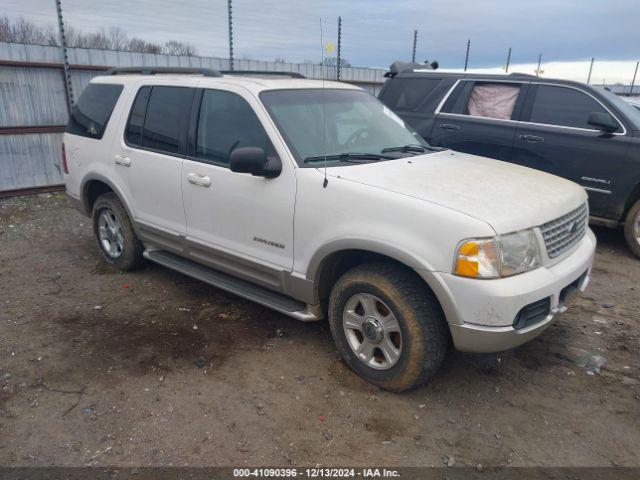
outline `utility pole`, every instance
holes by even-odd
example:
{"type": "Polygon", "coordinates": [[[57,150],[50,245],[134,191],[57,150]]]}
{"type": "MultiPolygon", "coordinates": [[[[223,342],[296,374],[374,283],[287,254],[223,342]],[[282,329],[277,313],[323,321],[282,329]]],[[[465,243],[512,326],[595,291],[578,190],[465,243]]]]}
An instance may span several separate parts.
{"type": "Polygon", "coordinates": [[[229,68],[232,72],[234,69],[233,45],[233,31],[232,8],[232,0],[228,0],[228,30],[229,52],[229,68]]]}
{"type": "Polygon", "coordinates": [[[341,39],[342,35],[341,30],[341,18],[339,15],[338,20],[338,28],[337,51],[337,70],[336,72],[337,80],[340,81],[341,73],[341,39]]]}
{"type": "Polygon", "coordinates": [[[58,22],[60,39],[63,57],[63,63],[65,82],[65,89],[66,93],[68,110],[70,115],[74,104],[74,99],[71,79],[69,62],[67,44],[62,12],[61,0],[55,0],[58,22]]]}
{"type": "Polygon", "coordinates": [[[631,84],[630,95],[631,96],[633,95],[633,91],[636,79],[637,74],[638,72],[638,68],[640,64],[640,62],[637,62],[636,65],[634,74],[633,79],[631,84]]]}
{"type": "Polygon", "coordinates": [[[412,57],[412,63],[415,63],[416,56],[417,44],[418,31],[416,30],[414,30],[413,42],[412,57]]]}
{"type": "Polygon", "coordinates": [[[469,56],[470,48],[470,38],[467,43],[466,53],[465,60],[464,71],[467,71],[468,67],[469,56]]]}
{"type": "Polygon", "coordinates": [[[592,57],[591,61],[588,75],[587,84],[591,83],[590,82],[591,77],[594,63],[594,57],[592,57]]]}
{"type": "Polygon", "coordinates": [[[513,48],[509,47],[506,64],[505,73],[508,73],[510,62],[511,55],[512,51],[512,49],[513,48]]]}
{"type": "Polygon", "coordinates": [[[539,77],[541,73],[541,61],[542,55],[541,53],[539,54],[538,65],[536,71],[536,76],[538,76],[539,77]]]}

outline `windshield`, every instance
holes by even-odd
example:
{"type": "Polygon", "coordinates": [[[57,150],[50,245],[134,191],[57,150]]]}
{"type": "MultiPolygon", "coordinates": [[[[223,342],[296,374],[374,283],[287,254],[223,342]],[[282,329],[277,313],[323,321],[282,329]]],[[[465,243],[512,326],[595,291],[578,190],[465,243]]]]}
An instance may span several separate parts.
{"type": "Polygon", "coordinates": [[[327,163],[336,164],[348,154],[357,154],[359,159],[371,161],[390,159],[382,150],[411,145],[429,147],[426,142],[397,116],[368,92],[358,90],[336,89],[294,89],[263,91],[260,97],[282,134],[300,165],[305,167],[304,160],[312,160],[322,156],[333,156],[327,163]]]}
{"type": "Polygon", "coordinates": [[[640,129],[640,110],[636,109],[630,104],[618,96],[609,91],[602,88],[598,88],[599,92],[603,95],[621,111],[623,112],[632,123],[634,129],[640,129]]]}

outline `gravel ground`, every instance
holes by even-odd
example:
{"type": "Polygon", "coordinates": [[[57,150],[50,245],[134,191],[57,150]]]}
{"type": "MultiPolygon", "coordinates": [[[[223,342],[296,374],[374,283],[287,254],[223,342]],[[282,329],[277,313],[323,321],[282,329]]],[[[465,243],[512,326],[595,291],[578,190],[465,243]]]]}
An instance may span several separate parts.
{"type": "Polygon", "coordinates": [[[640,397],[639,314],[640,262],[629,254],[619,232],[597,230],[599,245],[592,283],[584,296],[539,338],[516,350],[498,355],[478,356],[450,352],[440,373],[427,387],[404,394],[386,393],[362,381],[336,357],[326,322],[304,324],[153,264],[135,273],[120,273],[103,263],[93,239],[88,219],[73,211],[62,194],[0,200],[0,466],[87,465],[134,466],[208,465],[324,465],[453,466],[583,466],[640,465],[640,397]],[[597,355],[607,360],[600,373],[591,368],[597,355]]]}

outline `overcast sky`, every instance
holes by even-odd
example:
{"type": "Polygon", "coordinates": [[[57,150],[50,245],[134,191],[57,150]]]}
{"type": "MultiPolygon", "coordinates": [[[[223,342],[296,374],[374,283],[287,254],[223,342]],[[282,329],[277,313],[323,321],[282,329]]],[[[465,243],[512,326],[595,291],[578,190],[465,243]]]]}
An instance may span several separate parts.
{"type": "MultiPolygon", "coordinates": [[[[471,40],[470,66],[476,68],[504,65],[508,48],[513,46],[512,63],[519,64],[535,63],[540,52],[544,61],[588,61],[593,55],[598,60],[636,61],[640,55],[640,11],[637,0],[449,0],[233,0],[235,56],[266,60],[283,57],[288,61],[320,60],[319,18],[324,19],[325,41],[335,40],[337,17],[341,14],[343,21],[343,56],[356,66],[387,67],[394,59],[410,59],[414,28],[419,31],[417,60],[437,59],[444,68],[459,68],[463,66],[467,38],[471,40]]],[[[158,42],[174,39],[193,43],[199,54],[228,57],[226,0],[62,0],[66,22],[87,32],[117,26],[136,36],[158,42]]],[[[24,17],[40,24],[52,24],[56,22],[54,0],[0,0],[3,14],[13,17],[24,17]]]]}

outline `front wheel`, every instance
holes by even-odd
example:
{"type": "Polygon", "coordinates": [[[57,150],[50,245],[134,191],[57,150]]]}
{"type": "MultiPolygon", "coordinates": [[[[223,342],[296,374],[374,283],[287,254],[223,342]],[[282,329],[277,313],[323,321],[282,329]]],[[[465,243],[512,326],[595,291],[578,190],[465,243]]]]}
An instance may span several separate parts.
{"type": "Polygon", "coordinates": [[[640,257],[640,200],[638,200],[632,207],[628,213],[627,216],[624,227],[625,239],[631,251],[638,257],[640,257]]]}
{"type": "Polygon", "coordinates": [[[391,263],[372,263],[355,267],[347,272],[338,280],[331,293],[329,304],[329,319],[332,335],[338,349],[346,363],[357,373],[366,380],[385,389],[398,392],[415,388],[426,383],[436,372],[442,363],[448,346],[448,336],[446,322],[437,299],[415,272],[405,267],[391,263]]]}

